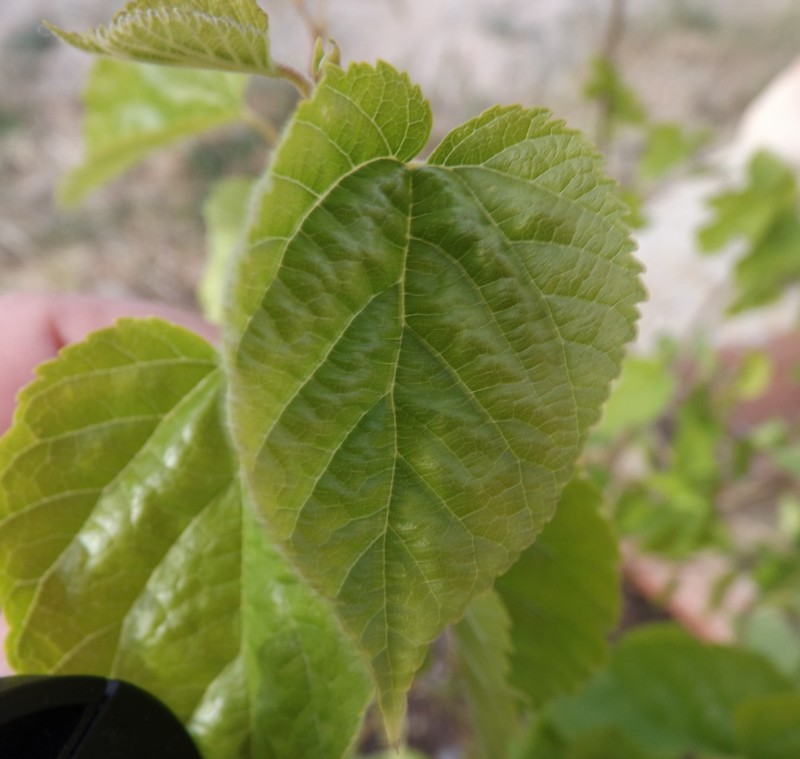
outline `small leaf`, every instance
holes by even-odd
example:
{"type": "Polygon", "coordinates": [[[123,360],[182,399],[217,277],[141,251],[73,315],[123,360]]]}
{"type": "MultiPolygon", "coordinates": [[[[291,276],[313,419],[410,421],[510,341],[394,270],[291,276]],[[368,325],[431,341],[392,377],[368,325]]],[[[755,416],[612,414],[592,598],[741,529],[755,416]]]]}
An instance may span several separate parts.
{"type": "Polygon", "coordinates": [[[748,168],[748,183],[741,189],[727,190],[711,198],[709,204],[715,212],[714,219],[698,231],[698,240],[703,251],[712,252],[722,248],[736,238],[741,237],[755,243],[768,231],[776,218],[788,211],[795,211],[797,202],[797,187],[793,173],[780,159],[765,151],[759,151],[752,159],[748,168]]]}
{"type": "Polygon", "coordinates": [[[157,320],[126,320],[64,350],[22,394],[14,425],[0,443],[0,597],[10,626],[9,651],[12,664],[22,672],[93,673],[128,679],[160,697],[188,726],[207,759],[249,759],[253,757],[342,756],[356,734],[370,693],[361,659],[344,638],[326,605],[295,577],[239,494],[238,464],[220,420],[221,378],[214,350],[198,336],[157,320]]]}
{"type": "Polygon", "coordinates": [[[646,120],[646,111],[641,101],[632,88],[623,80],[618,68],[613,61],[604,56],[597,56],[592,60],[590,78],[584,89],[584,95],[589,99],[599,101],[605,105],[610,122],[640,124],[646,120]]]}
{"type": "Polygon", "coordinates": [[[650,625],[631,632],[616,649],[607,669],[596,676],[580,695],[556,702],[550,714],[559,732],[572,741],[584,733],[601,729],[618,729],[646,753],[674,755],[687,754],[736,755],[738,746],[734,716],[737,708],[752,698],[790,691],[790,683],[760,657],[736,648],[701,643],[675,627],[664,625],[650,625]]]}
{"type": "Polygon", "coordinates": [[[453,628],[460,677],[464,685],[463,691],[469,705],[474,747],[473,756],[483,759],[507,759],[511,741],[520,729],[518,704],[519,696],[509,685],[511,645],[511,620],[501,600],[495,592],[491,591],[474,599],[468,608],[463,619],[453,628]]]}
{"type": "Polygon", "coordinates": [[[362,646],[378,685],[379,702],[392,737],[398,737],[405,709],[405,695],[431,641],[509,566],[549,520],[590,425],[595,422],[632,331],[641,289],[619,203],[592,147],[544,111],[496,107],[449,134],[424,165],[408,163],[427,143],[431,114],[418,89],[384,63],[375,68],[360,64],[345,71],[329,65],[311,100],[301,104],[275,156],[256,203],[248,244],[237,270],[225,338],[232,433],[252,500],[302,574],[335,606],[345,628],[362,646]]]}
{"type": "Polygon", "coordinates": [[[45,25],[66,42],[87,52],[140,62],[163,64],[274,76],[279,75],[270,58],[268,17],[254,0],[133,0],[117,13],[109,24],[84,34],[65,31],[49,24],[45,25]]]}
{"type": "Polygon", "coordinates": [[[796,208],[779,213],[774,214],[769,227],[749,249],[743,258],[737,262],[735,273],[737,296],[728,310],[732,313],[737,313],[771,303],[779,299],[786,291],[788,287],[800,281],[800,257],[796,254],[800,247],[800,216],[796,208]]]}
{"type": "Polygon", "coordinates": [[[527,694],[537,706],[558,694],[573,690],[603,662],[606,656],[607,636],[617,620],[620,605],[618,559],[615,537],[606,521],[599,514],[600,497],[598,492],[585,482],[574,481],[565,489],[554,518],[508,572],[497,580],[496,587],[512,620],[513,655],[511,661],[511,684],[527,694]]]}
{"type": "Polygon", "coordinates": [[[253,184],[251,180],[243,178],[229,178],[216,184],[203,209],[203,213],[206,226],[207,256],[203,277],[198,290],[198,298],[202,306],[205,318],[214,324],[220,324],[223,316],[223,297],[225,282],[236,247],[242,240],[248,208],[248,200],[253,184]]]}
{"type": "Polygon", "coordinates": [[[180,140],[241,119],[246,81],[244,77],[225,73],[167,69],[109,60],[98,60],[92,69],[84,96],[86,108],[84,123],[84,136],[87,154],[83,164],[69,172],[60,189],[60,198],[67,203],[77,203],[92,190],[114,178],[159,148],[180,140]]]}
{"type": "Polygon", "coordinates": [[[679,124],[666,122],[656,124],[648,129],[647,142],[639,163],[639,168],[643,177],[654,180],[662,177],[679,164],[689,159],[702,144],[708,139],[704,133],[694,133],[688,132],[679,124]]]}

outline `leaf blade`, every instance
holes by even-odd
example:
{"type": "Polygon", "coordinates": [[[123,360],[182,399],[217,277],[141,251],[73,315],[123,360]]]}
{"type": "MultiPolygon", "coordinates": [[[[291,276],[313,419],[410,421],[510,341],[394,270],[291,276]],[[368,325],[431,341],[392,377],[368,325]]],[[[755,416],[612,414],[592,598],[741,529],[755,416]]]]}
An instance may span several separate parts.
{"type": "Polygon", "coordinates": [[[342,755],[357,732],[370,692],[360,661],[323,602],[297,580],[239,494],[238,462],[228,443],[220,415],[221,377],[214,350],[201,338],[157,320],[125,320],[64,351],[60,358],[42,368],[40,379],[23,392],[17,420],[0,447],[0,592],[11,629],[13,663],[24,671],[92,673],[129,679],[157,695],[185,722],[208,759],[251,759],[268,746],[271,756],[342,755]],[[276,674],[300,658],[307,663],[301,701],[276,674]],[[49,510],[44,519],[29,507],[43,500],[49,510]],[[241,610],[266,606],[271,613],[255,617],[241,610]],[[294,629],[293,647],[285,645],[285,627],[294,629]],[[74,519],[75,491],[85,496],[74,519]],[[317,730],[317,721],[336,727],[330,730],[317,730]],[[70,442],[61,450],[51,440],[70,442]]]}
{"type": "Polygon", "coordinates": [[[83,34],[63,30],[45,22],[48,29],[69,44],[87,52],[140,62],[193,67],[273,76],[278,73],[271,60],[268,36],[269,26],[268,17],[253,0],[183,0],[179,3],[168,0],[133,0],[117,13],[109,24],[83,34]]]}
{"type": "Polygon", "coordinates": [[[513,622],[511,629],[514,653],[511,658],[512,684],[539,706],[555,696],[573,690],[604,662],[607,651],[607,637],[618,617],[620,605],[618,554],[615,538],[608,524],[599,514],[600,494],[585,482],[575,480],[565,488],[553,519],[509,571],[497,580],[496,588],[513,622]]]}
{"type": "Polygon", "coordinates": [[[70,171],[59,188],[59,199],[68,204],[78,203],[92,190],[114,178],[159,148],[218,127],[241,121],[246,78],[219,72],[205,72],[149,67],[133,63],[101,59],[92,68],[84,96],[86,111],[84,122],[85,158],[82,164],[70,171]]]}
{"type": "Polygon", "coordinates": [[[519,695],[511,686],[509,680],[513,647],[511,635],[511,620],[498,593],[491,591],[472,600],[463,618],[453,628],[460,673],[470,708],[473,737],[474,756],[489,759],[503,759],[508,756],[512,740],[520,733],[519,710],[519,695]]]}
{"type": "Polygon", "coordinates": [[[405,164],[425,143],[431,117],[416,88],[385,65],[328,69],[313,98],[301,107],[264,179],[246,250],[239,263],[226,338],[232,428],[251,496],[302,573],[331,602],[371,663],[389,733],[396,737],[404,711],[404,695],[431,639],[523,551],[549,517],[588,427],[596,418],[631,331],[640,291],[618,205],[598,171],[598,159],[582,140],[542,112],[498,108],[453,133],[432,156],[431,165],[405,164]],[[497,177],[534,195],[545,232],[562,233],[563,246],[536,239],[537,220],[528,213],[511,219],[507,195],[488,213],[479,200],[490,201],[497,177]],[[548,164],[547,149],[563,150],[566,170],[548,164]],[[538,243],[543,265],[540,271],[533,252],[538,243]],[[587,284],[578,280],[593,270],[596,277],[587,284]],[[492,282],[507,282],[510,294],[492,282]],[[446,534],[446,545],[432,537],[446,534]]]}

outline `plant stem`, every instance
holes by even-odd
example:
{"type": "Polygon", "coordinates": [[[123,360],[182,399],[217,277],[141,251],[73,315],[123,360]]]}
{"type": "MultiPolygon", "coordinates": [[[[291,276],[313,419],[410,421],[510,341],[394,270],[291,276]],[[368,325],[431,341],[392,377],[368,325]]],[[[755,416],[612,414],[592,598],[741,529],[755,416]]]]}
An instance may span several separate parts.
{"type": "MultiPolygon", "coordinates": [[[[623,35],[625,14],[625,0],[611,0],[608,23],[606,29],[605,38],[600,54],[608,63],[615,64],[617,51],[623,35]]],[[[613,129],[611,111],[611,104],[606,96],[599,99],[599,110],[596,129],[596,142],[601,152],[606,152],[610,143],[613,129]]]]}
{"type": "Polygon", "coordinates": [[[280,77],[290,82],[300,93],[303,98],[308,98],[312,92],[313,86],[311,82],[298,71],[292,67],[276,63],[275,68],[280,77]]]}

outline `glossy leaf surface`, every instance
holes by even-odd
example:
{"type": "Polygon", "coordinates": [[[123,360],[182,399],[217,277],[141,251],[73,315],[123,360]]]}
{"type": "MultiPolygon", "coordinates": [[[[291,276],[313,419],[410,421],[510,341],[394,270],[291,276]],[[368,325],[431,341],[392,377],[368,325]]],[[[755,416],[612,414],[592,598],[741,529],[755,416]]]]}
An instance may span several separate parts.
{"type": "Polygon", "coordinates": [[[146,63],[154,63],[248,73],[271,75],[275,73],[270,54],[268,34],[269,28],[268,19],[255,0],[133,0],[117,13],[109,24],[84,34],[65,31],[53,26],[47,26],[64,41],[87,52],[146,63]]]}
{"type": "Polygon", "coordinates": [[[598,512],[600,494],[586,482],[574,481],[565,489],[553,519],[509,571],[497,580],[496,588],[512,620],[513,655],[511,660],[512,684],[539,705],[556,695],[573,690],[604,662],[607,648],[607,637],[616,622],[620,604],[618,554],[615,538],[608,524],[598,512]]]}
{"type": "Polygon", "coordinates": [[[342,756],[352,739],[370,695],[362,664],[322,602],[298,581],[240,497],[237,462],[221,425],[221,375],[214,350],[202,338],[158,320],[125,321],[65,350],[60,358],[42,367],[39,379],[24,391],[15,424],[0,444],[0,594],[11,629],[9,652],[12,663],[22,672],[97,673],[130,680],[160,697],[187,724],[207,759],[247,759],[251,757],[342,756]]]}
{"type": "Polygon", "coordinates": [[[85,93],[84,139],[87,153],[83,163],[68,174],[60,189],[62,200],[71,203],[78,202],[89,192],[123,172],[157,149],[222,125],[238,121],[242,114],[246,78],[232,74],[163,68],[111,60],[98,60],[91,71],[85,93]]]}
{"type": "Polygon", "coordinates": [[[378,684],[380,703],[392,736],[398,733],[407,689],[431,641],[530,544],[553,511],[589,425],[595,421],[629,339],[641,290],[618,203],[598,168],[598,158],[584,140],[542,111],[497,107],[450,133],[425,164],[408,164],[427,142],[431,114],[418,89],[388,66],[329,67],[311,100],[301,105],[276,154],[256,207],[247,250],[238,266],[226,339],[231,425],[253,501],[303,575],[333,603],[345,627],[363,648],[378,684]]]}

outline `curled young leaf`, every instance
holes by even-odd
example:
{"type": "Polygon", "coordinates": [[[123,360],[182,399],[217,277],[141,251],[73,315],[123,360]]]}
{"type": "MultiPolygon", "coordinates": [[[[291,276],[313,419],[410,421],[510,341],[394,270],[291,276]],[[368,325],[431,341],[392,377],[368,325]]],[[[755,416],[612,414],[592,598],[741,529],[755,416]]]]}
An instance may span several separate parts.
{"type": "Polygon", "coordinates": [[[110,23],[83,34],[63,30],[50,24],[45,25],[64,41],[86,52],[134,61],[271,76],[288,77],[303,90],[306,86],[302,78],[271,61],[268,17],[254,0],[133,0],[114,16],[110,23]]]}

